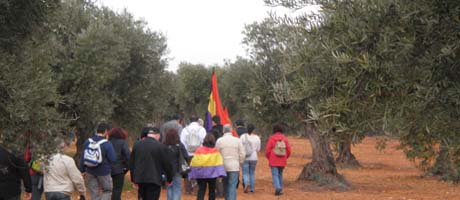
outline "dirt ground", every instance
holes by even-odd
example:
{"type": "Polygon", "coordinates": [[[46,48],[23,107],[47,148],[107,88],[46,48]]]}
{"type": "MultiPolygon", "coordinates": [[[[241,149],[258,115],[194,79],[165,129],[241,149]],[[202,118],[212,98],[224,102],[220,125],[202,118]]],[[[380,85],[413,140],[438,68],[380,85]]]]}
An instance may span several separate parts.
{"type": "MultiPolygon", "coordinates": [[[[351,189],[347,191],[333,191],[318,187],[314,183],[305,181],[295,181],[304,164],[310,161],[311,157],[311,148],[308,140],[304,138],[290,137],[289,140],[292,146],[293,152],[284,173],[284,195],[280,196],[274,196],[274,191],[271,180],[271,175],[266,159],[260,153],[256,173],[256,182],[255,193],[247,194],[242,192],[242,187],[238,188],[238,192],[237,199],[251,200],[288,199],[297,199],[302,200],[306,199],[323,200],[430,200],[438,199],[441,200],[460,200],[460,187],[431,178],[421,178],[422,172],[414,167],[413,163],[407,160],[401,150],[397,150],[398,141],[389,141],[386,148],[382,153],[375,148],[377,141],[375,137],[367,138],[360,144],[351,149],[363,167],[355,169],[339,169],[339,172],[344,175],[351,184],[351,189]]],[[[137,199],[137,193],[134,189],[129,189],[123,193],[122,199],[127,200],[132,200],[137,199]]],[[[183,195],[182,199],[189,200],[196,199],[196,196],[187,195],[183,195]]],[[[166,200],[166,191],[162,190],[160,198],[166,200]]]]}

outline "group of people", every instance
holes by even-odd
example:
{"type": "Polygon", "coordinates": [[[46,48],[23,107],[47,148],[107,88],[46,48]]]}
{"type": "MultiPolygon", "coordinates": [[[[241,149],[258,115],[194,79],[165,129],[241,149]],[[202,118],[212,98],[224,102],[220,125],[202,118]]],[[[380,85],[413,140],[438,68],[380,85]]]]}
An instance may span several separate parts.
{"type": "MultiPolygon", "coordinates": [[[[185,193],[196,194],[198,200],[203,200],[207,189],[209,200],[223,197],[227,200],[235,200],[237,195],[237,188],[241,183],[244,193],[255,193],[255,171],[261,146],[260,138],[255,132],[255,126],[249,123],[246,128],[242,120],[237,120],[235,131],[230,124],[221,125],[219,116],[212,117],[212,129],[208,133],[198,117],[192,116],[188,125],[183,128],[180,116],[174,116],[171,120],[163,124],[160,129],[154,126],[147,126],[142,129],[140,139],[134,143],[131,152],[127,140],[128,134],[123,128],[111,128],[107,123],[99,123],[95,135],[85,141],[82,146],[78,169],[73,159],[63,153],[67,145],[63,140],[59,146],[59,152],[51,156],[48,162],[41,163],[42,187],[37,189],[30,179],[30,175],[38,172],[28,172],[34,164],[27,164],[25,160],[0,147],[0,190],[9,192],[0,194],[0,200],[19,200],[21,192],[21,179],[25,187],[25,199],[41,199],[42,194],[39,189],[44,192],[47,200],[70,200],[72,192],[76,191],[80,192],[80,199],[86,199],[86,187],[92,200],[121,199],[125,176],[129,170],[133,186],[138,190],[138,199],[146,200],[159,199],[162,187],[167,189],[167,200],[176,200],[181,199],[183,185],[185,193]],[[242,178],[240,183],[240,168],[242,172],[242,178]]],[[[284,127],[281,123],[273,126],[273,133],[266,143],[265,154],[270,166],[275,195],[283,195],[283,170],[290,155],[291,149],[288,141],[284,134],[284,127]]]]}

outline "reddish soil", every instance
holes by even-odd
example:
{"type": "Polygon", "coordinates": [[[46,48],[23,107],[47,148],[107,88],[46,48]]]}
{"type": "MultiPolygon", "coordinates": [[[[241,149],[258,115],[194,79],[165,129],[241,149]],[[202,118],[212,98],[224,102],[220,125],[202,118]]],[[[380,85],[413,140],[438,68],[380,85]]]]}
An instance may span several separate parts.
{"type": "MultiPolygon", "coordinates": [[[[278,197],[274,195],[274,191],[271,180],[271,174],[267,164],[267,160],[260,153],[256,173],[256,186],[255,193],[249,194],[243,193],[242,188],[238,189],[237,199],[251,200],[272,199],[295,199],[336,200],[340,199],[349,200],[431,200],[437,199],[442,200],[460,200],[460,187],[431,178],[421,178],[422,172],[415,167],[411,162],[407,160],[401,150],[397,150],[398,141],[389,141],[386,148],[382,153],[375,148],[377,138],[367,138],[360,144],[351,149],[363,167],[355,169],[339,169],[339,172],[344,175],[351,184],[350,190],[344,191],[335,191],[316,186],[313,182],[295,180],[302,169],[304,164],[310,161],[311,157],[311,148],[308,140],[304,138],[290,137],[289,139],[293,149],[293,153],[284,172],[284,178],[285,190],[284,195],[278,197]]],[[[137,199],[137,194],[135,190],[131,189],[127,189],[123,194],[122,199],[131,200],[137,199]]],[[[196,196],[186,195],[181,198],[187,200],[196,199],[196,196]]],[[[162,190],[161,199],[166,199],[166,191],[162,190]]]]}

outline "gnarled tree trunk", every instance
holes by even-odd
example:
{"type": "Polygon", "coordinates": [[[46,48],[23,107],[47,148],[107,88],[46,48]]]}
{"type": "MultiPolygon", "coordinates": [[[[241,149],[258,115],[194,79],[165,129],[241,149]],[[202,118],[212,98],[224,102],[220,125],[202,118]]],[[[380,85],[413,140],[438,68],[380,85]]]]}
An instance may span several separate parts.
{"type": "Polygon", "coordinates": [[[338,156],[336,159],[336,162],[339,167],[346,168],[351,168],[360,167],[360,165],[356,158],[352,153],[351,150],[352,138],[349,134],[339,143],[337,148],[338,156]]]}
{"type": "Polygon", "coordinates": [[[327,137],[318,133],[315,126],[311,123],[306,123],[306,132],[311,144],[312,150],[312,162],[305,165],[303,169],[298,178],[298,180],[309,180],[317,182],[321,185],[330,186],[339,188],[344,189],[348,188],[348,184],[344,177],[338,173],[336,168],[335,161],[333,157],[331,149],[327,137]]]}

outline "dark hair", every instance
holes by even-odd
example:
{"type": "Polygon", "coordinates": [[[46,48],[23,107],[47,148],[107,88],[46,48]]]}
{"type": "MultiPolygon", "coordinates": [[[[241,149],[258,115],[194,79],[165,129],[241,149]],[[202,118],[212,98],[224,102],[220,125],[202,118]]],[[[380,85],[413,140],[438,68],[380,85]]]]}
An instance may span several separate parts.
{"type": "Polygon", "coordinates": [[[125,139],[129,136],[128,135],[127,131],[122,128],[112,128],[109,133],[109,140],[113,138],[116,139],[125,139]]]}
{"type": "Polygon", "coordinates": [[[110,130],[110,128],[109,124],[108,124],[104,122],[103,122],[99,124],[98,123],[97,129],[97,133],[104,133],[106,131],[110,130]]]}
{"type": "Polygon", "coordinates": [[[195,115],[192,115],[190,118],[190,122],[197,122],[199,118],[195,115]]]}
{"type": "Polygon", "coordinates": [[[251,134],[252,134],[252,133],[255,129],[255,128],[254,124],[248,124],[247,127],[248,133],[251,134]]]}
{"type": "Polygon", "coordinates": [[[219,116],[217,115],[216,115],[212,117],[212,121],[217,124],[221,124],[221,121],[219,116]]]}
{"type": "Polygon", "coordinates": [[[241,119],[239,119],[235,121],[235,124],[238,126],[244,126],[244,121],[241,119]]]}
{"type": "Polygon", "coordinates": [[[150,127],[143,127],[141,131],[141,133],[140,137],[142,138],[147,137],[148,133],[150,132],[152,128],[150,127]]]}
{"type": "Polygon", "coordinates": [[[285,131],[285,127],[283,123],[277,123],[273,128],[273,133],[279,132],[283,133],[285,131]]]}
{"type": "Polygon", "coordinates": [[[180,141],[178,133],[176,129],[172,128],[171,128],[167,130],[166,133],[164,144],[169,145],[174,145],[179,144],[180,141]]]}
{"type": "Polygon", "coordinates": [[[180,120],[181,118],[182,117],[178,114],[174,114],[176,115],[172,115],[170,118],[170,120],[180,120]]]}
{"type": "Polygon", "coordinates": [[[212,148],[215,147],[216,140],[213,134],[212,133],[208,133],[208,135],[207,133],[203,141],[203,146],[210,147],[212,148]]]}

